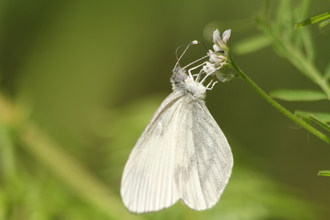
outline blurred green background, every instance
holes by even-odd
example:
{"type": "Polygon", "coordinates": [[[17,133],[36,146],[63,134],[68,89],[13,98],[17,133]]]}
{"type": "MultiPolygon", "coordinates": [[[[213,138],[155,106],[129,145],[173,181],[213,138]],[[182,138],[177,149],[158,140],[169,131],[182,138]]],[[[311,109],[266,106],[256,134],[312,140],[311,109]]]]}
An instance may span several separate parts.
{"type": "MultiPolygon", "coordinates": [[[[127,158],[137,139],[161,102],[171,91],[169,78],[176,61],[175,51],[178,46],[196,40],[202,41],[211,49],[212,32],[217,28],[222,32],[227,29],[232,29],[231,46],[259,32],[253,20],[267,1],[256,0],[216,1],[212,0],[172,1],[89,1],[1,0],[0,5],[0,54],[1,94],[20,111],[8,124],[2,116],[0,154],[0,219],[144,219],[328,219],[330,199],[330,178],[317,176],[318,171],[330,168],[330,149],[328,145],[297,126],[274,109],[240,79],[227,83],[219,83],[209,92],[206,100],[207,106],[227,137],[232,148],[235,161],[232,177],[220,201],[213,210],[198,213],[179,204],[158,213],[139,216],[130,215],[121,204],[119,192],[121,174],[127,158]],[[38,125],[35,136],[24,134],[20,119],[27,124],[38,125]],[[43,143],[44,132],[48,135],[43,143]]],[[[269,47],[243,56],[232,53],[237,64],[261,87],[267,92],[279,88],[317,88],[286,60],[278,55],[269,47]]],[[[329,29],[320,30],[311,27],[312,35],[318,51],[317,66],[323,70],[329,61],[329,29]]],[[[310,103],[280,102],[291,111],[298,109],[314,111],[325,111],[330,108],[327,100],[310,103]]],[[[310,15],[321,13],[329,6],[329,1],[311,1],[310,15]]],[[[194,46],[186,55],[185,63],[205,55],[204,47],[194,46]]],[[[279,1],[270,1],[275,13],[279,1]]],[[[2,102],[1,112],[9,106],[8,102],[2,102]]],[[[299,6],[300,1],[294,1],[293,8],[299,6]]]]}

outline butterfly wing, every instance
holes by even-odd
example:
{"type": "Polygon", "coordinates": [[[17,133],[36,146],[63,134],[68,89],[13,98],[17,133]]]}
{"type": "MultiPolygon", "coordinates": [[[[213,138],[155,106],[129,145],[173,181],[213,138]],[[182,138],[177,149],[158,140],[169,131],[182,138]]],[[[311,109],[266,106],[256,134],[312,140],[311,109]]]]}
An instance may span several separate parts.
{"type": "Polygon", "coordinates": [[[180,199],[189,207],[195,210],[204,210],[213,207],[218,201],[230,177],[233,164],[233,157],[228,143],[224,135],[205,105],[204,101],[196,98],[189,94],[182,94],[182,92],[177,91],[170,94],[163,102],[154,115],[151,121],[137,142],[129,157],[124,170],[121,187],[121,193],[124,204],[130,212],[139,214],[142,213],[159,211],[172,205],[180,199]]]}
{"type": "Polygon", "coordinates": [[[178,131],[182,134],[182,138],[178,139],[176,144],[175,175],[175,180],[181,199],[185,205],[195,210],[204,210],[213,207],[218,201],[230,177],[233,164],[233,158],[231,150],[226,138],[216,122],[208,110],[204,102],[191,96],[186,95],[181,102],[187,103],[180,113],[178,124],[178,131]]]}
{"type": "Polygon", "coordinates": [[[179,195],[174,180],[175,152],[175,142],[177,134],[179,116],[178,111],[182,106],[180,101],[183,96],[182,92],[173,92],[165,99],[154,115],[152,119],[138,140],[131,153],[124,169],[121,185],[121,194],[123,202],[129,211],[137,214],[157,211],[169,207],[179,200],[179,195]]]}

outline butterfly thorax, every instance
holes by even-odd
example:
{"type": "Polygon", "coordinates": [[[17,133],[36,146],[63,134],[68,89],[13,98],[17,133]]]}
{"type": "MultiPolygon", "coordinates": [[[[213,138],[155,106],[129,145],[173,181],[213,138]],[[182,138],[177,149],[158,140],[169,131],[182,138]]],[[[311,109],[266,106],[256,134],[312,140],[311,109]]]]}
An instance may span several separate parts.
{"type": "Polygon", "coordinates": [[[178,67],[173,70],[173,74],[171,78],[172,87],[173,91],[178,91],[187,92],[199,99],[204,99],[206,95],[206,88],[202,83],[198,82],[197,82],[186,74],[186,70],[179,67],[178,67]]]}

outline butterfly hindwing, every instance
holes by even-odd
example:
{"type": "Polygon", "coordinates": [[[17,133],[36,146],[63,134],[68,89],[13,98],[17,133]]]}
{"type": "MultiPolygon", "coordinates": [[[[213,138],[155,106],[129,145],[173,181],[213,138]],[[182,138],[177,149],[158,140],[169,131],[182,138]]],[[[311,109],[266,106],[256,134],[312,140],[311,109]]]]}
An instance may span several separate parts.
{"type": "Polygon", "coordinates": [[[182,135],[176,146],[176,155],[175,176],[176,182],[180,195],[180,199],[189,207],[195,210],[204,210],[213,207],[218,201],[230,177],[233,164],[233,158],[231,150],[226,138],[205,105],[204,101],[197,99],[192,96],[186,95],[181,102],[187,104],[182,109],[178,124],[179,130],[182,135]]]}

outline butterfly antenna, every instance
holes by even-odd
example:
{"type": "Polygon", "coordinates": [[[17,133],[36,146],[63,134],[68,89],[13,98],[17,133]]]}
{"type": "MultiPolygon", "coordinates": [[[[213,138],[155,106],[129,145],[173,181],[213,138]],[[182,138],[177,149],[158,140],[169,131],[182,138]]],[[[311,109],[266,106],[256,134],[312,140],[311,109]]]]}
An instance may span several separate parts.
{"type": "Polygon", "coordinates": [[[199,42],[200,45],[201,43],[204,47],[207,52],[208,50],[208,49],[204,43],[203,42],[199,42]]]}
{"type": "Polygon", "coordinates": [[[174,69],[178,67],[176,66],[178,66],[181,59],[191,45],[201,44],[199,41],[195,40],[193,41],[187,45],[185,49],[181,55],[182,56],[178,57],[178,49],[182,47],[183,46],[185,45],[179,46],[176,50],[176,55],[177,61],[174,67],[174,69]]]}
{"type": "MultiPolygon", "coordinates": [[[[204,60],[204,59],[209,57],[209,55],[210,54],[206,55],[188,64],[181,69],[186,69],[190,66],[203,60],[204,60]]],[[[193,67],[187,71],[190,73],[188,74],[191,75],[191,71],[198,68],[203,65],[205,64],[203,63],[198,65],[194,67],[193,67]]],[[[194,44],[199,44],[203,45],[207,52],[208,50],[205,44],[202,42],[196,41],[198,42],[194,44]]],[[[184,52],[181,56],[180,58],[181,60],[181,58],[186,51],[190,45],[188,45],[188,46],[184,52]]],[[[191,45],[193,42],[195,41],[191,42],[191,45]]],[[[198,75],[200,75],[199,73],[198,75]]]]}

